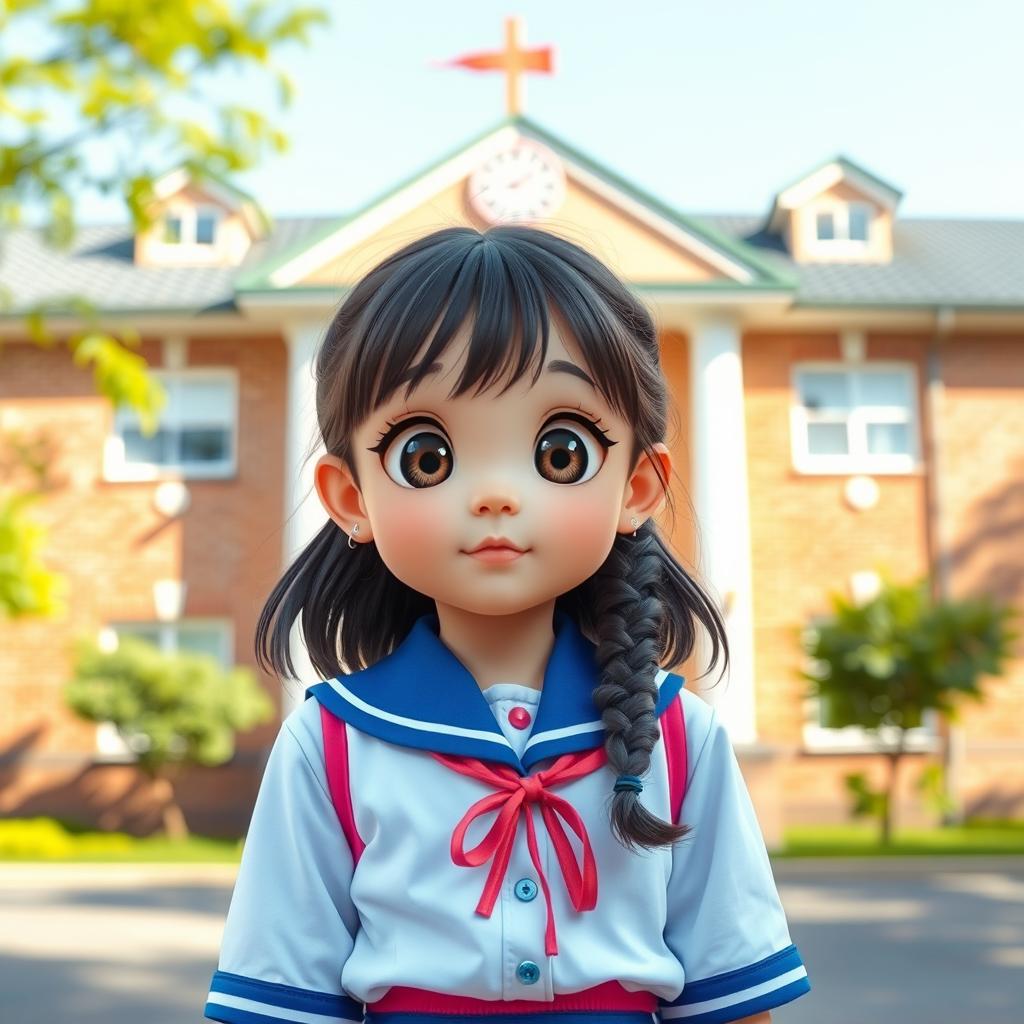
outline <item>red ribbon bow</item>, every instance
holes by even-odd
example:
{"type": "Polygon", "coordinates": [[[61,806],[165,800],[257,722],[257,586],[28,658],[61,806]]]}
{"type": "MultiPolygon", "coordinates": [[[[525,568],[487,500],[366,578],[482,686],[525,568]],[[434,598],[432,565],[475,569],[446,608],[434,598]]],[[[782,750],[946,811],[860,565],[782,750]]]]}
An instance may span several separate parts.
{"type": "Polygon", "coordinates": [[[451,857],[458,866],[477,866],[494,857],[476,912],[484,916],[490,916],[507,869],[521,811],[526,819],[528,848],[543,889],[547,906],[547,924],[545,934],[545,953],[557,956],[558,949],[549,888],[541,866],[532,813],[525,804],[538,803],[555,850],[570,899],[576,911],[593,910],[597,901],[597,874],[594,856],[585,826],[577,811],[568,801],[549,791],[546,786],[569,781],[593,771],[608,760],[605,749],[598,748],[590,751],[563,755],[548,768],[533,775],[522,777],[508,766],[487,764],[475,758],[459,758],[432,752],[435,758],[453,770],[495,785],[502,791],[482,798],[472,805],[454,829],[451,842],[451,857]],[[496,807],[501,808],[488,833],[478,845],[469,851],[464,851],[464,836],[472,820],[496,807]],[[583,844],[581,871],[569,840],[557,816],[562,816],[583,844]]]}

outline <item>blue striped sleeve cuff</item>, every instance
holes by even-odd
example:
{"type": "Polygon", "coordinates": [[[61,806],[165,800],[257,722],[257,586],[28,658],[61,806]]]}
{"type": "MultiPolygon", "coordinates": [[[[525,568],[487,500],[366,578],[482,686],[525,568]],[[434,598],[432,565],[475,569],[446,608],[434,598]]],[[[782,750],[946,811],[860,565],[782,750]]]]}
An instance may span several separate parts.
{"type": "Polygon", "coordinates": [[[205,1019],[233,1024],[269,1024],[273,1022],[290,1022],[294,1024],[350,1024],[363,1021],[364,1005],[344,995],[317,992],[286,985],[272,983],[218,970],[213,975],[204,1013],[205,1019]]]}
{"type": "Polygon", "coordinates": [[[679,997],[671,1002],[659,1000],[659,1013],[662,1021],[679,1021],[688,1024],[721,1024],[773,1009],[811,991],[807,973],[796,946],[791,945],[750,966],[696,981],[687,981],[679,997]]]}

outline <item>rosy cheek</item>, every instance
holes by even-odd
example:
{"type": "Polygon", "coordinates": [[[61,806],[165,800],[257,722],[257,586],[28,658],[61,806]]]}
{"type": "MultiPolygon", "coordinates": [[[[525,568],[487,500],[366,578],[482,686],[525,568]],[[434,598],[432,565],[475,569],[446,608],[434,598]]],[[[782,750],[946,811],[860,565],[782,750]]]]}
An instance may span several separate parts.
{"type": "MultiPolygon", "coordinates": [[[[603,489],[566,486],[550,493],[545,502],[541,526],[542,538],[548,545],[557,544],[560,555],[566,563],[581,571],[598,567],[602,564],[614,540],[617,512],[614,500],[603,489]]],[[[583,572],[583,579],[590,573],[583,572]]]]}
{"type": "Polygon", "coordinates": [[[374,539],[381,557],[396,576],[419,590],[436,573],[439,560],[450,558],[453,551],[457,551],[457,541],[454,537],[451,511],[438,496],[408,489],[398,491],[393,489],[378,498],[374,517],[374,539]]]}

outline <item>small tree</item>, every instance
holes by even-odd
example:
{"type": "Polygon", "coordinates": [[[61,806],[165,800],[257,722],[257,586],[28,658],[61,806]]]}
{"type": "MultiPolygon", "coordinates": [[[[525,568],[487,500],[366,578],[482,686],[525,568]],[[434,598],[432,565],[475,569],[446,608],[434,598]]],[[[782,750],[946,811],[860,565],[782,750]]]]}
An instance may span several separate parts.
{"type": "Polygon", "coordinates": [[[1020,634],[1010,628],[1007,621],[1017,613],[1010,607],[998,607],[987,595],[958,601],[933,602],[926,580],[900,586],[886,579],[878,595],[860,605],[835,592],[830,596],[835,616],[804,631],[803,648],[814,661],[813,667],[798,674],[811,682],[811,695],[822,700],[826,727],[861,726],[874,734],[880,750],[888,756],[889,770],[885,788],[873,793],[862,776],[851,776],[846,781],[860,812],[879,816],[881,842],[887,845],[892,837],[895,794],[900,760],[906,749],[906,731],[921,725],[926,711],[935,711],[955,721],[963,698],[981,700],[980,677],[1001,674],[1012,643],[1020,634]]]}
{"type": "Polygon", "coordinates": [[[172,839],[184,839],[190,834],[176,798],[173,781],[184,764],[219,765],[231,760],[235,750],[235,731],[249,729],[273,717],[274,705],[251,669],[239,666],[226,670],[210,655],[188,652],[165,654],[138,637],[121,637],[116,650],[105,652],[94,641],[79,639],[74,675],[65,688],[65,701],[74,712],[89,721],[112,721],[129,747],[137,754],[139,768],[155,782],[163,803],[162,814],[164,833],[172,839]]]}
{"type": "MultiPolygon", "coordinates": [[[[6,257],[6,234],[33,213],[44,214],[43,237],[51,246],[66,250],[76,238],[78,203],[90,192],[120,196],[135,231],[150,226],[156,216],[155,183],[162,172],[181,166],[200,184],[205,178],[232,177],[287,149],[287,136],[272,123],[272,101],[258,96],[262,86],[276,86],[277,107],[288,108],[295,92],[291,79],[277,63],[280,52],[295,43],[307,45],[314,29],[329,22],[329,7],[246,0],[21,0],[0,3],[0,242],[0,264],[6,257]],[[246,74],[243,102],[233,102],[216,82],[226,71],[246,74]]],[[[134,409],[145,437],[155,434],[168,396],[139,351],[139,332],[127,327],[115,336],[97,309],[83,298],[70,293],[23,308],[28,337],[44,349],[66,342],[76,366],[91,367],[95,389],[115,406],[134,409]],[[51,314],[69,314],[77,323],[58,332],[48,326],[51,314]]],[[[0,443],[0,617],[61,614],[68,582],[48,569],[42,556],[44,533],[29,515],[34,492],[25,500],[6,483],[5,463],[35,442],[14,434],[0,443]]],[[[22,310],[21,297],[0,285],[0,315],[22,310]]],[[[73,274],[60,284],[74,289],[73,274]]],[[[0,330],[0,357],[6,332],[0,330]]]]}

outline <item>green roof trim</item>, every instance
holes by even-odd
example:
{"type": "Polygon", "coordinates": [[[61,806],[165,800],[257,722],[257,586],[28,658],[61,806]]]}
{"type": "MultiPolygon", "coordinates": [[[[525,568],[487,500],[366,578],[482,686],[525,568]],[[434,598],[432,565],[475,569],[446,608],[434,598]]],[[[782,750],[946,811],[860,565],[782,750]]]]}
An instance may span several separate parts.
{"type": "Polygon", "coordinates": [[[522,127],[525,131],[536,135],[557,152],[576,163],[666,219],[696,236],[774,284],[785,287],[795,287],[798,279],[765,261],[757,251],[705,224],[698,219],[684,214],[657,197],[641,189],[630,181],[601,164],[582,151],[566,143],[526,117],[520,116],[509,119],[522,127]]]}
{"type": "Polygon", "coordinates": [[[372,198],[356,209],[339,217],[338,220],[299,240],[273,259],[257,265],[236,279],[236,291],[288,290],[275,288],[270,279],[276,271],[329,237],[344,226],[435,170],[468,148],[477,144],[515,120],[507,116],[499,122],[468,141],[462,143],[372,198]]]}
{"type": "Polygon", "coordinates": [[[348,214],[294,244],[273,259],[257,265],[236,279],[236,292],[277,290],[270,279],[275,272],[361,215],[437,169],[464,151],[506,127],[515,127],[527,135],[536,137],[564,158],[579,165],[672,223],[743,265],[760,279],[750,285],[738,284],[742,288],[765,286],[791,288],[797,287],[797,276],[769,264],[754,249],[671,207],[665,202],[641,189],[523,115],[506,115],[498,122],[434,160],[348,214]]]}
{"type": "Polygon", "coordinates": [[[253,195],[242,189],[222,174],[200,165],[195,165],[194,169],[185,168],[193,179],[199,184],[204,179],[209,180],[229,192],[241,203],[247,203],[258,205],[257,201],[253,195]]]}
{"type": "Polygon", "coordinates": [[[903,192],[843,154],[838,153],[832,157],[823,160],[778,190],[776,196],[801,183],[807,178],[815,174],[823,168],[833,163],[838,163],[842,168],[865,178],[883,190],[892,193],[897,200],[903,198],[903,192]]]}

